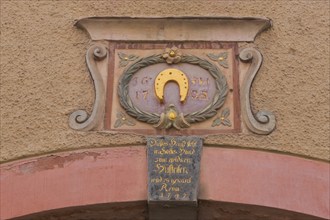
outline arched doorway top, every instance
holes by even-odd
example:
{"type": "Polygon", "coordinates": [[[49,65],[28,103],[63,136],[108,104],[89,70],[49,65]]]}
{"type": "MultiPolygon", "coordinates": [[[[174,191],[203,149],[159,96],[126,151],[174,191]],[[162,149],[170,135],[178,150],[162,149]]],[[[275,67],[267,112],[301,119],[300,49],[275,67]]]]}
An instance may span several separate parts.
{"type": "MultiPolygon", "coordinates": [[[[55,209],[71,207],[110,203],[117,203],[143,201],[147,201],[147,168],[146,149],[142,146],[124,147],[80,150],[69,152],[65,152],[14,161],[9,163],[1,164],[0,193],[1,219],[7,219],[55,209]]],[[[329,181],[330,169],[328,163],[279,154],[249,150],[208,147],[204,147],[202,155],[199,200],[206,201],[233,203],[274,208],[305,214],[322,218],[330,218],[329,207],[330,185],[329,181]]]]}

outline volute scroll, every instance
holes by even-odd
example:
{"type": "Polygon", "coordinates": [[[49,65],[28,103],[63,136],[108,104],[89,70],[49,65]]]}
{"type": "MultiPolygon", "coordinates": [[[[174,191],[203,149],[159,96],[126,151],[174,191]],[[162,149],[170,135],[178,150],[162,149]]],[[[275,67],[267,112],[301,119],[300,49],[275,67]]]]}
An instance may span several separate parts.
{"type": "Polygon", "coordinates": [[[263,59],[261,53],[257,49],[253,48],[245,48],[240,52],[239,57],[241,61],[246,62],[252,62],[246,74],[242,84],[241,91],[241,99],[242,115],[244,122],[249,129],[253,132],[257,134],[262,134],[264,135],[269,134],[275,129],[276,123],[275,115],[272,112],[263,110],[259,111],[254,115],[251,109],[250,96],[251,86],[255,77],[259,70],[262,64],[263,59]]]}
{"type": "Polygon", "coordinates": [[[90,115],[84,110],[77,110],[70,115],[69,121],[69,125],[72,129],[86,131],[91,130],[96,128],[102,120],[104,115],[105,105],[105,97],[106,97],[104,84],[103,79],[97,66],[97,62],[104,60],[108,54],[108,49],[104,45],[100,44],[95,44],[90,47],[87,51],[86,56],[86,63],[89,71],[92,78],[95,90],[95,97],[93,109],[90,115]]]}

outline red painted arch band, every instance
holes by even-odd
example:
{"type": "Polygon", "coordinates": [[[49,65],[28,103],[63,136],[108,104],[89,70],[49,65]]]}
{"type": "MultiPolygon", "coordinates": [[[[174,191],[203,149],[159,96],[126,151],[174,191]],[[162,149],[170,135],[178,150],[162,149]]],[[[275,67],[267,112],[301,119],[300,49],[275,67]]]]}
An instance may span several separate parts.
{"type": "MultiPolygon", "coordinates": [[[[0,204],[1,208],[0,219],[6,219],[59,208],[107,203],[112,203],[142,201],[147,199],[147,172],[146,149],[142,146],[135,147],[125,147],[82,150],[60,153],[6,163],[1,165],[0,182],[0,204]]],[[[330,168],[328,163],[279,154],[247,150],[204,147],[201,165],[200,188],[199,199],[206,200],[228,202],[263,206],[293,211],[323,218],[330,218],[329,200],[330,194],[330,168]]]]}

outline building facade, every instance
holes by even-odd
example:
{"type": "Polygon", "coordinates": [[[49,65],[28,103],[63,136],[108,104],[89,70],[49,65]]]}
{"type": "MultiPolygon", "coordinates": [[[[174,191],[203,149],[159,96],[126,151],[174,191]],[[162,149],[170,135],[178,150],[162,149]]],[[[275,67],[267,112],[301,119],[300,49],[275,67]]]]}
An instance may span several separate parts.
{"type": "MultiPolygon", "coordinates": [[[[265,17],[270,19],[272,26],[257,36],[253,42],[239,41],[237,51],[249,47],[257,48],[263,55],[263,63],[252,84],[250,95],[252,113],[262,109],[271,110],[276,118],[276,128],[269,134],[257,134],[246,128],[243,121],[240,129],[233,133],[227,132],[204,134],[198,197],[198,219],[330,219],[329,190],[329,161],[330,157],[329,140],[329,64],[329,15],[330,3],[326,0],[304,1],[240,1],[216,0],[200,1],[196,0],[140,1],[100,1],[2,0],[1,5],[1,141],[0,219],[148,219],[147,188],[148,172],[146,150],[148,134],[130,131],[93,128],[87,131],[71,128],[69,121],[70,115],[78,109],[85,109],[90,114],[93,110],[97,93],[85,59],[86,50],[95,42],[88,32],[74,25],[79,19],[89,17],[142,17],[146,18],[157,17],[168,19],[175,17],[265,17]]],[[[108,44],[108,39],[100,39],[99,43],[108,44]]],[[[188,136],[192,133],[177,132],[188,136]]],[[[106,96],[107,101],[113,97],[106,96]]],[[[155,133],[161,135],[168,133],[155,133]]]]}

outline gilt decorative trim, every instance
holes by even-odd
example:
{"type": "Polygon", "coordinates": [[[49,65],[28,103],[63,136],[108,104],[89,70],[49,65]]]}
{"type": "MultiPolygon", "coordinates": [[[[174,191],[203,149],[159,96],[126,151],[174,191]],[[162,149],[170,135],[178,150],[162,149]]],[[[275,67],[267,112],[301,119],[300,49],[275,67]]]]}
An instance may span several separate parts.
{"type": "Polygon", "coordinates": [[[94,129],[98,126],[103,119],[104,115],[105,105],[105,96],[106,98],[104,83],[101,75],[97,66],[97,62],[103,60],[107,57],[108,51],[106,47],[100,44],[96,44],[91,46],[87,51],[86,56],[86,63],[93,81],[94,86],[95,90],[95,99],[93,109],[91,114],[89,116],[86,110],[81,109],[74,112],[70,115],[69,122],[69,126],[73,129],[86,131],[94,129]]]}
{"type": "Polygon", "coordinates": [[[255,114],[251,111],[250,94],[251,86],[255,77],[259,70],[261,66],[263,58],[260,52],[254,48],[245,48],[240,52],[239,57],[243,62],[251,62],[251,65],[248,70],[243,81],[241,92],[241,99],[242,113],[243,119],[247,127],[253,132],[257,134],[265,134],[263,135],[269,134],[275,129],[276,121],[275,116],[272,112],[263,110],[259,111],[255,114]]]}

